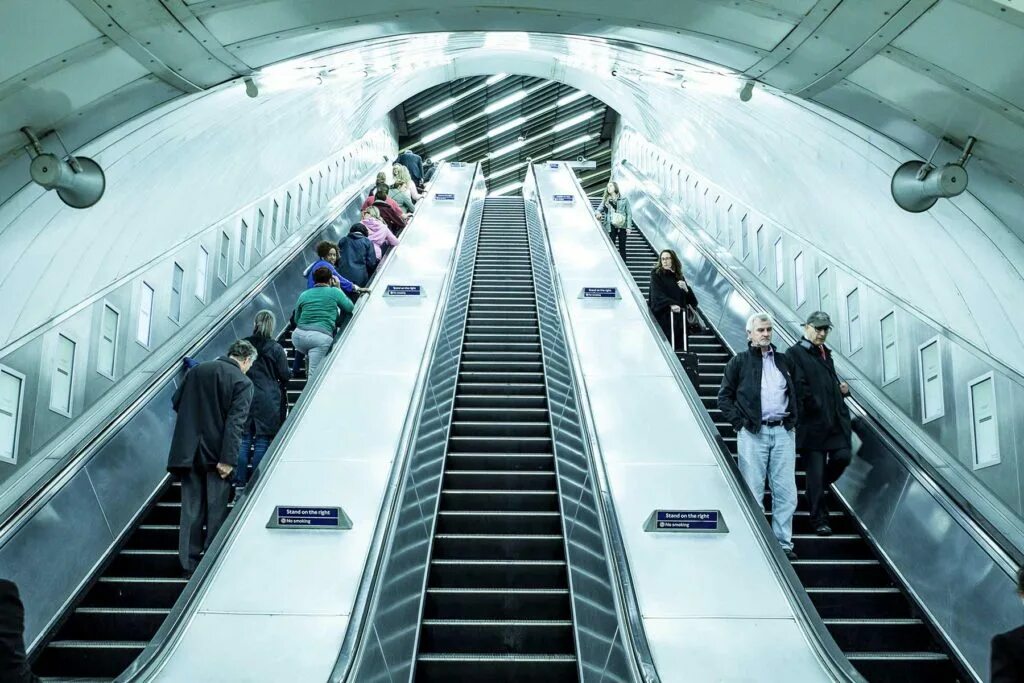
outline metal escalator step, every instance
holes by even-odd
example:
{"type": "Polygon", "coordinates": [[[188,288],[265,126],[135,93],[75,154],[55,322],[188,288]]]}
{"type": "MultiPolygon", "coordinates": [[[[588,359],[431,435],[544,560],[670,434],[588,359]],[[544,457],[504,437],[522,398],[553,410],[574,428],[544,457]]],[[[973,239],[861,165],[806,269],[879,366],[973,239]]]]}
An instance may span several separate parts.
{"type": "Polygon", "coordinates": [[[482,408],[486,410],[500,410],[504,408],[546,409],[546,397],[541,393],[536,395],[516,394],[477,394],[461,393],[456,395],[455,404],[457,410],[465,408],[482,408]]]}
{"type": "Polygon", "coordinates": [[[430,566],[429,583],[434,588],[487,588],[496,589],[515,588],[519,589],[544,588],[567,585],[567,566],[565,560],[454,560],[434,559],[430,566]]]}
{"type": "Polygon", "coordinates": [[[922,620],[915,618],[901,618],[869,619],[865,618],[835,619],[823,619],[826,626],[836,642],[844,652],[893,652],[938,651],[938,646],[922,620]]]}
{"type": "Polygon", "coordinates": [[[171,607],[187,584],[187,580],[183,578],[167,577],[116,577],[102,576],[88,593],[83,601],[82,606],[133,607],[146,607],[167,608],[171,607]]]}
{"type": "Polygon", "coordinates": [[[465,511],[439,510],[437,520],[436,534],[482,534],[486,533],[507,534],[518,533],[534,535],[550,535],[562,533],[560,513],[553,511],[465,511]]]}
{"type": "Polygon", "coordinates": [[[34,672],[41,676],[78,679],[91,678],[112,678],[129,666],[143,651],[149,641],[69,640],[54,640],[49,643],[33,666],[34,672]],[[111,676],[112,671],[118,672],[111,676]]]}
{"type": "Polygon", "coordinates": [[[554,467],[553,453],[500,453],[448,453],[448,459],[454,469],[460,470],[523,471],[552,471],[554,467]]]}
{"type": "Polygon", "coordinates": [[[847,658],[860,673],[872,683],[909,683],[919,681],[923,683],[956,683],[962,679],[946,654],[934,652],[847,652],[847,658]]]}
{"type": "Polygon", "coordinates": [[[499,620],[429,619],[423,619],[420,647],[422,653],[440,652],[453,653],[498,654],[568,654],[573,652],[573,622],[569,620],[499,620]]]}
{"type": "Polygon", "coordinates": [[[150,641],[170,612],[170,608],[114,607],[77,607],[60,630],[63,639],[69,640],[150,641]]]}
{"type": "Polygon", "coordinates": [[[423,611],[424,619],[531,619],[554,620],[571,619],[571,604],[569,589],[537,588],[445,588],[429,587],[426,592],[423,611]]]}
{"type": "Polygon", "coordinates": [[[533,396],[546,400],[545,386],[544,382],[519,382],[513,383],[482,380],[474,378],[473,380],[463,380],[459,382],[457,397],[465,395],[496,395],[502,397],[517,395],[533,396]]]}
{"type": "Polygon", "coordinates": [[[453,420],[462,423],[471,421],[488,422],[509,422],[513,421],[527,423],[539,420],[546,420],[543,424],[548,425],[546,421],[548,413],[546,407],[515,407],[503,406],[499,407],[487,406],[472,406],[460,407],[456,406],[453,420]]]}
{"type": "Polygon", "coordinates": [[[477,488],[487,490],[542,490],[546,488],[555,489],[557,484],[554,471],[545,472],[541,471],[487,470],[460,470],[447,469],[443,475],[445,487],[468,490],[477,488]]]}
{"type": "Polygon", "coordinates": [[[527,655],[509,654],[501,655],[425,653],[417,656],[416,681],[423,683],[443,682],[448,683],[465,683],[485,681],[489,683],[521,683],[526,680],[532,683],[564,683],[578,680],[576,655],[527,655]]]}
{"type": "Polygon", "coordinates": [[[550,560],[562,559],[564,552],[564,540],[560,533],[543,535],[511,534],[434,534],[434,557],[441,559],[527,559],[550,560]]]}
{"type": "Polygon", "coordinates": [[[520,437],[508,436],[451,436],[449,440],[449,451],[454,452],[473,452],[542,453],[551,452],[552,446],[552,441],[550,437],[534,436],[524,436],[520,437]]]}
{"type": "Polygon", "coordinates": [[[909,602],[898,588],[892,586],[861,588],[854,587],[836,588],[808,588],[807,592],[822,619],[863,618],[910,618],[911,610],[909,602]]]}
{"type": "Polygon", "coordinates": [[[550,424],[546,421],[541,422],[535,421],[495,421],[473,420],[467,421],[459,420],[451,422],[451,435],[458,437],[472,437],[476,436],[495,437],[545,437],[550,435],[550,424]]]}
{"type": "Polygon", "coordinates": [[[126,576],[177,577],[181,571],[177,550],[169,549],[124,549],[117,554],[107,572],[108,574],[126,576]]]}

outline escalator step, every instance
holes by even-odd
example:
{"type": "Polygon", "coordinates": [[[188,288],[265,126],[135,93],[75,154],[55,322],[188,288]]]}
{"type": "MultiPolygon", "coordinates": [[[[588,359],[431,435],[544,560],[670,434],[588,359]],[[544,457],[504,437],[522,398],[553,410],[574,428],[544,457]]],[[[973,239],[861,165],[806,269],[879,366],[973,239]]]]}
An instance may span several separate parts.
{"type": "Polygon", "coordinates": [[[429,585],[439,588],[542,588],[567,584],[567,566],[565,560],[438,560],[431,561],[429,585]]]}
{"type": "Polygon", "coordinates": [[[424,619],[419,651],[426,653],[439,652],[472,654],[559,654],[573,649],[573,624],[571,620],[542,621],[538,620],[504,620],[500,621],[443,619],[424,619]]]}
{"type": "Polygon", "coordinates": [[[460,655],[431,653],[418,655],[416,680],[428,683],[434,682],[455,683],[478,683],[483,680],[489,683],[521,683],[526,680],[535,683],[564,683],[578,680],[577,662],[575,655],[460,655]]]}
{"type": "Polygon", "coordinates": [[[523,619],[556,620],[571,619],[571,603],[568,589],[522,588],[443,588],[431,587],[427,589],[424,605],[424,619],[523,619]]]}

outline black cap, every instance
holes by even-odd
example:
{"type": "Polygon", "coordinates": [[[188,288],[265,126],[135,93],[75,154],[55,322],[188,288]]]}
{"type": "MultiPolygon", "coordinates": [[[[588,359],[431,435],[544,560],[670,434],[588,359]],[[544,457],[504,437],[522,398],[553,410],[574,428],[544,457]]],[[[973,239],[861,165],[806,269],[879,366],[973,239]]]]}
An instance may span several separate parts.
{"type": "Polygon", "coordinates": [[[832,324],[829,315],[823,311],[814,311],[806,319],[805,325],[810,325],[816,328],[820,328],[824,327],[831,328],[832,324]]]}
{"type": "Polygon", "coordinates": [[[368,230],[364,224],[360,223],[356,223],[350,228],[349,233],[353,233],[357,232],[362,234],[364,236],[368,236],[368,230]]]}

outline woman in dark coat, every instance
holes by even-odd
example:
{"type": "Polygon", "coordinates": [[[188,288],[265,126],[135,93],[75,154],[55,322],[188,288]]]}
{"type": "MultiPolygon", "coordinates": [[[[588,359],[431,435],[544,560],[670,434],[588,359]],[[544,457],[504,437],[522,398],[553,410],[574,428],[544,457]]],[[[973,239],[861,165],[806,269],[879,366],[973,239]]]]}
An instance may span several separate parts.
{"type": "Polygon", "coordinates": [[[270,310],[260,310],[255,317],[253,335],[246,339],[256,348],[258,356],[247,375],[253,385],[254,391],[247,422],[240,445],[238,461],[235,470],[234,485],[244,488],[249,478],[248,464],[251,449],[253,471],[257,467],[280,428],[286,415],[287,405],[286,401],[287,387],[291,374],[284,349],[274,338],[276,319],[270,310]]]}
{"type": "Polygon", "coordinates": [[[681,337],[686,316],[686,306],[698,307],[697,298],[683,277],[681,263],[673,250],[663,250],[659,255],[659,259],[651,273],[649,293],[649,306],[667,338],[671,339],[672,312],[675,314],[676,336],[681,337]]]}

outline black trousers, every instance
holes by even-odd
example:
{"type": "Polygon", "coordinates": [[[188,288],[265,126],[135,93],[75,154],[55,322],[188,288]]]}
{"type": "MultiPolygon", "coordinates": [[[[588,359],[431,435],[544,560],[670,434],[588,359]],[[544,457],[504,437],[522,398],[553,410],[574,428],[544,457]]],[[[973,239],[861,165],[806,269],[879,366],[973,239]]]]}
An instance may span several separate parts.
{"type": "Polygon", "coordinates": [[[215,470],[209,470],[204,466],[193,466],[181,479],[181,490],[182,500],[179,539],[179,557],[183,570],[194,571],[200,560],[203,552],[209,547],[228,514],[228,506],[231,490],[231,478],[222,479],[215,470]]]}
{"type": "Polygon", "coordinates": [[[609,238],[611,239],[612,243],[617,245],[619,252],[624,261],[626,257],[627,229],[621,228],[611,227],[609,233],[609,238]]]}
{"type": "Polygon", "coordinates": [[[851,461],[852,456],[850,448],[843,448],[829,451],[802,451],[804,459],[806,472],[806,493],[809,505],[809,515],[812,527],[816,527],[822,524],[827,524],[829,512],[824,496],[825,490],[833,484],[842,474],[851,461]]]}

